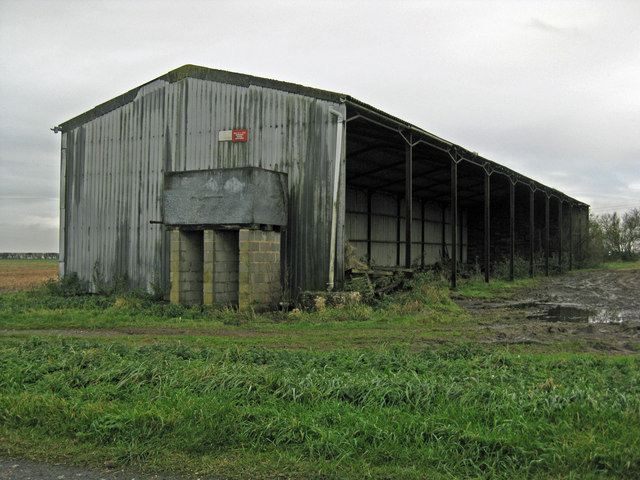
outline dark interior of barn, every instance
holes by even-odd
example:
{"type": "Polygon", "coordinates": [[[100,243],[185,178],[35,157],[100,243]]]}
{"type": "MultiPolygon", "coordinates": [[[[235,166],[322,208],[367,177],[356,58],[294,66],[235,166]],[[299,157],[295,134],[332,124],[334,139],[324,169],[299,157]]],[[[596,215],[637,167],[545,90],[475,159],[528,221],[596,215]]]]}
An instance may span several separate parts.
{"type": "Polygon", "coordinates": [[[507,264],[512,279],[516,266],[527,262],[530,275],[555,269],[571,268],[584,252],[588,206],[505,167],[378,110],[354,100],[347,101],[346,170],[346,206],[345,237],[355,250],[359,259],[370,267],[423,268],[436,263],[451,269],[453,284],[458,273],[466,268],[475,268],[483,272],[487,282],[498,263],[507,264]]]}

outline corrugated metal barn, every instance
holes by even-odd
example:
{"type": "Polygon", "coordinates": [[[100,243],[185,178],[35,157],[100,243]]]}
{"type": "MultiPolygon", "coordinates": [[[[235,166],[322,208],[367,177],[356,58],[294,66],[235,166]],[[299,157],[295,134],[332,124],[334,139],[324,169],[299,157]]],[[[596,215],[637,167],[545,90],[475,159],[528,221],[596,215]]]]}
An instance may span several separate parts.
{"type": "Polygon", "coordinates": [[[131,286],[148,289],[153,282],[171,292],[171,299],[188,303],[244,303],[262,291],[261,303],[273,303],[277,295],[341,287],[345,277],[345,242],[370,266],[410,268],[444,262],[451,271],[454,286],[460,264],[478,264],[488,280],[495,260],[509,263],[513,272],[515,258],[529,259],[531,272],[538,267],[535,258],[543,258],[543,270],[565,263],[570,269],[586,241],[588,205],[362,102],[350,96],[257,77],[186,65],[55,127],[62,132],[61,183],[60,275],[74,272],[91,283],[98,276],[109,282],[126,275],[131,286]],[[265,265],[277,261],[277,269],[265,265]]]}

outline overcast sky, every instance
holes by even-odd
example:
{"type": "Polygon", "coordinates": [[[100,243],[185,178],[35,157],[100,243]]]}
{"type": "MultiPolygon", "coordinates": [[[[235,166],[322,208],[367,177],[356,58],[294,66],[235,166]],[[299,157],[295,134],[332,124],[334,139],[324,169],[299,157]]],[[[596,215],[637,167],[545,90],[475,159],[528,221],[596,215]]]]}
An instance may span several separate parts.
{"type": "Polygon", "coordinates": [[[0,0],[0,251],[58,251],[59,166],[60,138],[50,128],[171,70],[188,63],[308,85],[350,95],[590,204],[594,214],[640,207],[640,1],[374,1],[250,1],[60,1],[0,0]]]}

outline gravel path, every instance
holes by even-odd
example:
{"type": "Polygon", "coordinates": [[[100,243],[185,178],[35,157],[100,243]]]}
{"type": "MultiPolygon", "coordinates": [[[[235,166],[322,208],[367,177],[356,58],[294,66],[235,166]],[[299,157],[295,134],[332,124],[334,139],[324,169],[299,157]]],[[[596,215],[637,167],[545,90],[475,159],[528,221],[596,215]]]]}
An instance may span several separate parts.
{"type": "Polygon", "coordinates": [[[50,465],[22,460],[16,460],[0,458],[0,480],[7,480],[123,480],[176,480],[184,478],[175,476],[155,475],[150,476],[146,475],[142,475],[134,472],[117,469],[91,470],[59,464],[55,465],[50,465]]]}

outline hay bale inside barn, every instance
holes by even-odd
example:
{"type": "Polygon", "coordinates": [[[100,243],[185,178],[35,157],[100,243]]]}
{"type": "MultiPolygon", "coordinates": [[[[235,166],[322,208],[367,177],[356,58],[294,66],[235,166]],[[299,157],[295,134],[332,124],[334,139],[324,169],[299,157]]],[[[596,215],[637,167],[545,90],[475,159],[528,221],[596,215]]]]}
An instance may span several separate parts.
{"type": "Polygon", "coordinates": [[[172,301],[188,304],[201,303],[268,308],[303,291],[341,288],[347,268],[382,267],[410,269],[440,263],[450,268],[454,287],[460,265],[477,264],[489,279],[495,262],[508,262],[512,272],[515,258],[529,259],[532,274],[536,257],[544,259],[543,267],[548,274],[550,261],[570,268],[583,251],[587,227],[588,205],[347,95],[252,76],[186,65],[98,106],[56,127],[62,134],[61,179],[60,275],[75,272],[94,287],[97,277],[111,283],[124,276],[133,288],[161,287],[172,301]]]}

